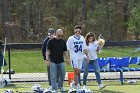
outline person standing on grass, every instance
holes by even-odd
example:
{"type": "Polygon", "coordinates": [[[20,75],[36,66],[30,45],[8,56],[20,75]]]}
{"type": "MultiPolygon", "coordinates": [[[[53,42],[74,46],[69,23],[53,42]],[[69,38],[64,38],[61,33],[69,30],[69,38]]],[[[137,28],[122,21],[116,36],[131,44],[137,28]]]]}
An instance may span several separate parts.
{"type": "MultiPolygon", "coordinates": [[[[55,32],[54,28],[49,28],[48,31],[48,35],[45,39],[43,43],[42,49],[42,53],[45,63],[47,63],[46,58],[46,50],[47,44],[49,40],[50,39],[54,38],[55,34],[55,32]]],[[[50,74],[50,67],[48,63],[47,66],[47,71],[48,75],[49,87],[48,89],[51,90],[52,89],[51,85],[50,74]]]]}
{"type": "Polygon", "coordinates": [[[63,35],[63,31],[60,29],[59,28],[56,32],[56,34],[55,38],[50,39],[48,42],[46,53],[46,61],[49,66],[50,64],[50,72],[51,78],[52,92],[58,92],[58,89],[60,89],[60,91],[64,92],[62,91],[66,91],[65,90],[63,86],[64,79],[65,77],[65,72],[66,74],[65,70],[64,59],[63,55],[67,56],[66,57],[66,62],[69,66],[68,55],[66,44],[66,42],[62,39],[63,35]],[[57,83],[57,78],[58,74],[57,71],[59,71],[59,75],[58,84],[57,83]]]}
{"type": "Polygon", "coordinates": [[[100,75],[100,70],[99,65],[97,59],[97,52],[102,48],[104,44],[103,43],[105,42],[99,42],[103,39],[101,39],[97,41],[95,37],[95,34],[91,32],[89,32],[88,34],[87,32],[86,38],[85,36],[87,47],[88,47],[89,55],[89,60],[88,62],[85,55],[85,57],[83,63],[84,68],[83,81],[83,88],[84,90],[87,89],[86,85],[88,84],[86,84],[89,68],[89,66],[92,65],[94,69],[96,77],[99,87],[99,89],[102,89],[106,87],[104,84],[103,86],[100,75]]]}
{"type": "Polygon", "coordinates": [[[68,38],[67,45],[67,49],[69,50],[71,62],[74,72],[74,81],[72,81],[70,85],[70,89],[81,89],[80,85],[78,81],[78,76],[79,78],[81,70],[82,66],[82,62],[84,57],[84,52],[87,56],[87,61],[88,59],[88,53],[86,43],[84,38],[81,34],[81,27],[80,25],[76,25],[74,28],[74,31],[75,35],[73,35],[68,38]]]}
{"type": "Polygon", "coordinates": [[[0,39],[0,73],[2,73],[1,70],[1,68],[3,65],[6,66],[7,64],[2,52],[2,41],[0,39]],[[4,64],[3,63],[3,57],[4,59],[4,64]]]}

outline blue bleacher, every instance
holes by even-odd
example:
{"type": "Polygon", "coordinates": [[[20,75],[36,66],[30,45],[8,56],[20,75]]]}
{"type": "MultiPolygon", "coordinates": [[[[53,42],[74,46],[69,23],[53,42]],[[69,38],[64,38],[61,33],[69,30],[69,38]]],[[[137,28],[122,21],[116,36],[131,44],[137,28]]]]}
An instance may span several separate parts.
{"type": "MultiPolygon", "coordinates": [[[[140,57],[131,57],[130,60],[129,64],[133,64],[140,65],[140,57]]],[[[129,68],[129,71],[140,71],[140,68],[129,68]]]]}
{"type": "MultiPolygon", "coordinates": [[[[134,64],[139,65],[140,63],[140,57],[111,57],[107,58],[98,58],[98,62],[100,67],[100,72],[120,72],[120,81],[122,85],[124,80],[123,76],[123,72],[134,71],[140,71],[140,68],[131,68],[130,69],[129,64],[134,64]]],[[[90,64],[89,71],[90,72],[94,72],[94,70],[92,66],[90,64]]],[[[84,70],[83,66],[81,72],[85,71],[84,70]]]]}

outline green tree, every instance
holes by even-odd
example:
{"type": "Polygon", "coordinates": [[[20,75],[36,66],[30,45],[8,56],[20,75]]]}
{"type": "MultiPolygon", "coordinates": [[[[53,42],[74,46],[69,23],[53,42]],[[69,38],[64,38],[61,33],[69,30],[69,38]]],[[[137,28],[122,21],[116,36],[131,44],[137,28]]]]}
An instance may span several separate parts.
{"type": "Polygon", "coordinates": [[[130,17],[128,23],[128,28],[129,32],[131,32],[133,36],[135,36],[136,41],[137,40],[140,39],[140,1],[138,1],[135,3],[135,7],[133,7],[130,11],[130,17]]]}

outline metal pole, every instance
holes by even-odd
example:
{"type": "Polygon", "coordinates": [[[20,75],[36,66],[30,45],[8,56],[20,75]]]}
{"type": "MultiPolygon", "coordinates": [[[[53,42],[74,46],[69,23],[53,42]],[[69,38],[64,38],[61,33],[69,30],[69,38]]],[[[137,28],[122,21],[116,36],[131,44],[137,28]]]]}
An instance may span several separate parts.
{"type": "Polygon", "coordinates": [[[10,51],[10,45],[8,48],[8,56],[9,68],[9,79],[11,79],[11,64],[10,51]]]}

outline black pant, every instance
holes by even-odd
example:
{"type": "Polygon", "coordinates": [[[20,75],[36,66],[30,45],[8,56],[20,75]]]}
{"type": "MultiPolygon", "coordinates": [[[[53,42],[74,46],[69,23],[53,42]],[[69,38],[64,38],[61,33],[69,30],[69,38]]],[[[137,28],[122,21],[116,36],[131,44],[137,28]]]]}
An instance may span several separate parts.
{"type": "Polygon", "coordinates": [[[4,66],[8,65],[7,64],[5,59],[3,55],[1,53],[0,56],[0,66],[3,66],[3,57],[4,59],[4,66]]]}

